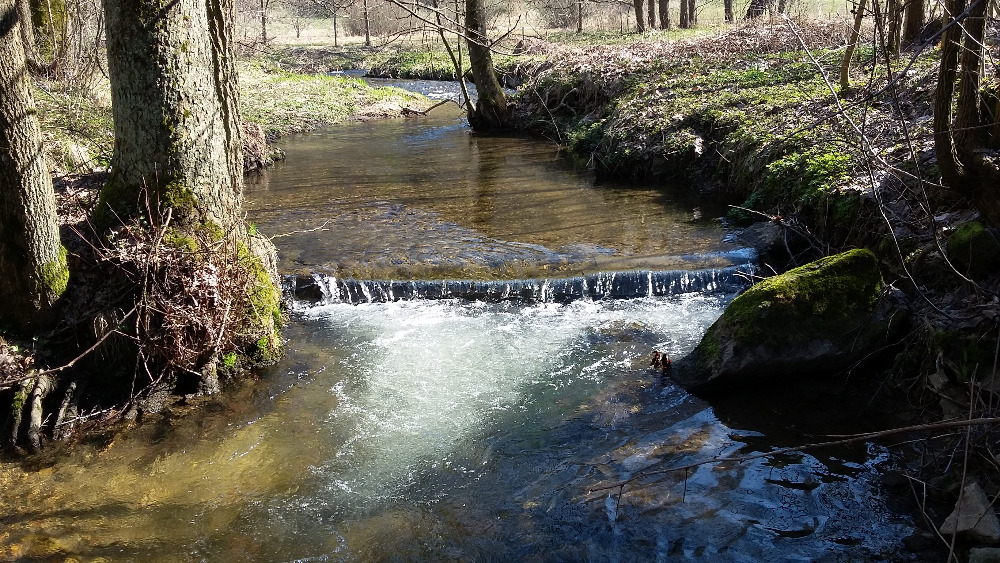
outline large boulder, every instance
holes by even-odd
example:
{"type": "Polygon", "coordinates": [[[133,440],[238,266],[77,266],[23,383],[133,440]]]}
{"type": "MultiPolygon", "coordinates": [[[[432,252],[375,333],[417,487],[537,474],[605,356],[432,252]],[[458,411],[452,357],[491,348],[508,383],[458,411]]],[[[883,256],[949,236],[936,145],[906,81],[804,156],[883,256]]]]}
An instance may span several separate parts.
{"type": "Polygon", "coordinates": [[[677,364],[674,377],[680,385],[689,388],[759,382],[793,376],[799,379],[817,378],[848,366],[884,344],[891,327],[890,318],[879,306],[883,283],[876,257],[868,250],[858,249],[822,259],[760,282],[735,299],[720,318],[710,327],[694,351],[677,364]]]}

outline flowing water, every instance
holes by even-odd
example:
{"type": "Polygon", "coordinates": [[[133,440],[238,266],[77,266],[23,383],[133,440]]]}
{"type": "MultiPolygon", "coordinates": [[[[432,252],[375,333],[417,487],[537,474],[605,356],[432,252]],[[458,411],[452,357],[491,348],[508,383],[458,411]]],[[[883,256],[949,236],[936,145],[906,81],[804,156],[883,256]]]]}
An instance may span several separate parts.
{"type": "Polygon", "coordinates": [[[599,186],[569,163],[547,141],[471,136],[456,115],[445,112],[418,119],[354,124],[283,140],[288,159],[248,188],[248,214],[262,232],[275,234],[288,291],[293,296],[287,358],[260,378],[196,409],[177,405],[165,417],[133,429],[109,443],[81,444],[48,468],[0,464],[0,559],[150,561],[630,561],[699,559],[709,561],[844,561],[892,559],[910,525],[887,510],[877,477],[891,461],[879,445],[672,469],[714,457],[758,452],[804,439],[746,404],[725,415],[647,368],[654,347],[680,357],[692,347],[742,284],[738,271],[752,261],[752,253],[726,242],[712,207],[639,186],[599,186]]]}

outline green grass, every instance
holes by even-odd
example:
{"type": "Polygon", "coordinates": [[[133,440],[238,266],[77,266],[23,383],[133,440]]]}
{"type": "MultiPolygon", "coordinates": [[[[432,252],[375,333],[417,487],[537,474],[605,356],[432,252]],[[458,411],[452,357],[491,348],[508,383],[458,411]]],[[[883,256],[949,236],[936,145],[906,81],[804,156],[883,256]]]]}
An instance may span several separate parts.
{"type": "Polygon", "coordinates": [[[299,74],[267,67],[257,63],[247,63],[240,68],[241,88],[241,110],[243,119],[261,124],[272,137],[338,123],[354,115],[365,112],[383,113],[388,116],[402,107],[424,107],[427,103],[424,97],[391,87],[373,88],[360,79],[325,75],[299,74]]]}

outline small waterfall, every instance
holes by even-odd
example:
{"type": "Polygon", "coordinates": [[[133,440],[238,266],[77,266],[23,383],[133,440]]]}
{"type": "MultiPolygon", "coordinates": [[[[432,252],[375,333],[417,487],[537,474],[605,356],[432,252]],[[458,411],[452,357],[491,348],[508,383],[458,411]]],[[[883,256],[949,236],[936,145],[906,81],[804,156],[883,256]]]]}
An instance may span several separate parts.
{"type": "Polygon", "coordinates": [[[285,276],[284,288],[285,296],[296,302],[314,304],[349,303],[381,303],[405,300],[452,298],[488,302],[510,301],[567,303],[578,300],[625,299],[699,292],[710,293],[740,291],[748,286],[748,275],[754,270],[750,264],[716,269],[693,270],[601,272],[578,277],[543,279],[479,281],[475,280],[449,280],[413,281],[344,279],[322,274],[285,276]]]}

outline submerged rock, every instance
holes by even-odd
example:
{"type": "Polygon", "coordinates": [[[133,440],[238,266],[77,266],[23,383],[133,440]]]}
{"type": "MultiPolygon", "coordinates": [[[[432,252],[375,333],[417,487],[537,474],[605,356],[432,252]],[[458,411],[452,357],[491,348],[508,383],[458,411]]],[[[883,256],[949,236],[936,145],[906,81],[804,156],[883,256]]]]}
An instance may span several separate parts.
{"type": "Polygon", "coordinates": [[[891,314],[878,308],[883,284],[877,260],[869,250],[858,249],[822,259],[760,282],[735,299],[720,318],[711,326],[696,349],[679,364],[674,377],[680,385],[689,388],[736,382],[755,382],[789,376],[814,379],[850,365],[884,344],[894,325],[891,314]]]}

